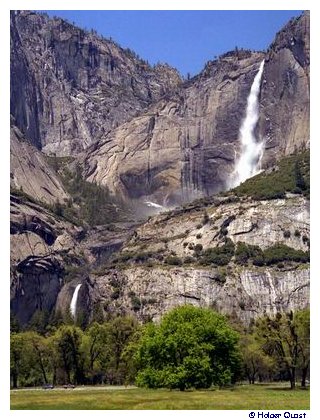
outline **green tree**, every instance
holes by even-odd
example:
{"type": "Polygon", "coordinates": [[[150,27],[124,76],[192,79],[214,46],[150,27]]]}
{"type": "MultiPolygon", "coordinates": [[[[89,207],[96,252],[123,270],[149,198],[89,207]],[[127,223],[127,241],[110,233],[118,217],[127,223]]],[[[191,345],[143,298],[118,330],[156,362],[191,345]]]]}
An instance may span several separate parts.
{"type": "Polygon", "coordinates": [[[292,311],[288,313],[278,313],[272,318],[267,316],[258,320],[256,324],[256,333],[266,353],[276,358],[281,369],[285,369],[289,377],[291,389],[295,389],[297,368],[303,367],[307,369],[305,375],[306,376],[309,364],[309,349],[310,345],[309,336],[309,325],[308,312],[302,311],[298,311],[294,313],[292,311]]]}
{"type": "Polygon", "coordinates": [[[65,374],[65,380],[69,383],[79,384],[84,382],[84,373],[83,368],[84,362],[84,358],[80,348],[83,336],[81,329],[77,327],[68,325],[62,325],[56,332],[54,337],[55,339],[55,348],[58,358],[58,365],[62,367],[65,374]]]}
{"type": "Polygon", "coordinates": [[[305,387],[310,364],[310,312],[308,309],[303,311],[298,311],[295,315],[295,325],[299,339],[298,344],[298,352],[299,354],[298,365],[301,370],[301,386],[305,387]]]}
{"type": "Polygon", "coordinates": [[[159,387],[177,388],[183,390],[190,388],[207,388],[214,384],[222,386],[234,382],[239,371],[240,363],[240,356],[238,346],[238,335],[227,323],[226,319],[221,315],[208,309],[197,308],[190,305],[186,305],[175,309],[165,315],[159,325],[150,324],[145,327],[135,356],[138,364],[139,370],[136,381],[138,385],[152,388],[159,387]]]}
{"type": "Polygon", "coordinates": [[[17,388],[20,374],[23,363],[23,336],[18,333],[12,333],[10,339],[10,371],[12,383],[13,388],[17,388]]]}
{"type": "Polygon", "coordinates": [[[259,344],[253,335],[248,334],[242,337],[240,342],[241,346],[242,360],[244,372],[250,384],[254,384],[257,377],[261,378],[267,376],[272,370],[274,366],[274,360],[264,352],[259,344]]]}
{"type": "Polygon", "coordinates": [[[24,341],[25,347],[28,346],[33,355],[34,369],[39,372],[42,378],[42,383],[48,383],[49,372],[50,368],[50,364],[49,360],[50,356],[48,349],[47,342],[46,338],[35,332],[32,331],[25,333],[24,341]]]}
{"type": "Polygon", "coordinates": [[[127,373],[127,360],[123,358],[123,354],[133,338],[135,333],[139,327],[136,319],[130,316],[125,316],[123,317],[117,317],[110,321],[109,325],[110,331],[111,356],[109,368],[108,373],[109,382],[114,383],[123,383],[126,377],[127,373]]]}
{"type": "Polygon", "coordinates": [[[89,376],[92,383],[101,382],[103,381],[107,367],[110,361],[111,355],[110,329],[108,323],[101,324],[94,322],[87,330],[83,338],[83,342],[82,347],[83,351],[86,356],[86,371],[89,376]]]}

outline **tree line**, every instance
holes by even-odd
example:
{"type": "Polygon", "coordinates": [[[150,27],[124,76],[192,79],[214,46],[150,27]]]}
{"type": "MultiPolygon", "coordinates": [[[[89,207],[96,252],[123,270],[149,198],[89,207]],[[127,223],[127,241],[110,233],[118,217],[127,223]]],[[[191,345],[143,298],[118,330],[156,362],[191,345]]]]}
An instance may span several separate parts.
{"type": "Polygon", "coordinates": [[[226,386],[247,379],[252,385],[257,381],[289,381],[291,389],[295,388],[296,382],[300,379],[302,388],[307,385],[310,360],[310,339],[309,335],[310,315],[308,310],[284,313],[259,318],[251,327],[246,328],[229,320],[224,316],[212,310],[185,305],[174,309],[164,315],[159,323],[150,322],[144,325],[139,324],[135,318],[130,316],[116,317],[108,321],[93,322],[84,329],[70,323],[54,327],[50,326],[41,333],[34,330],[18,331],[16,325],[12,325],[10,350],[11,354],[11,387],[39,386],[49,383],[56,385],[71,384],[77,385],[86,384],[94,385],[99,384],[134,384],[147,388],[191,389],[208,388],[212,386],[226,386]]]}

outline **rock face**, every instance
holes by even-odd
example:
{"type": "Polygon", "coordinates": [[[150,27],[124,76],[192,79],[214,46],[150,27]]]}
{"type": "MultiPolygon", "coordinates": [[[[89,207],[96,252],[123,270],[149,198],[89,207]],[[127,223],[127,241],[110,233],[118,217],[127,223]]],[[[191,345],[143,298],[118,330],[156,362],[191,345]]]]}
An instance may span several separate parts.
{"type": "Polygon", "coordinates": [[[183,84],[175,70],[165,65],[151,67],[129,50],[124,50],[113,42],[82,30],[58,18],[54,19],[32,12],[12,12],[11,18],[11,111],[18,127],[35,145],[46,153],[55,153],[59,155],[73,155],[87,148],[86,154],[80,158],[87,180],[107,185],[112,192],[131,199],[143,198],[163,204],[186,202],[198,196],[212,194],[225,188],[239,152],[239,129],[245,113],[247,97],[261,61],[265,59],[260,96],[260,116],[256,134],[265,142],[266,150],[262,161],[265,168],[277,158],[308,146],[309,134],[309,16],[307,12],[289,22],[278,34],[266,53],[237,50],[227,53],[208,63],[200,74],[183,84]]]}
{"type": "Polygon", "coordinates": [[[134,236],[124,244],[122,251],[123,255],[132,255],[142,261],[132,268],[132,261],[120,268],[106,269],[90,276],[91,282],[90,292],[92,305],[100,304],[107,313],[134,313],[142,320],[157,319],[170,308],[186,303],[215,308],[225,313],[233,315],[247,324],[255,318],[265,313],[272,314],[278,311],[309,307],[309,264],[288,263],[279,266],[259,267],[248,264],[240,264],[233,260],[225,267],[201,266],[197,262],[196,250],[221,246],[228,238],[235,243],[242,242],[265,249],[276,244],[283,244],[295,249],[307,251],[308,245],[305,239],[309,237],[309,215],[308,200],[298,196],[285,199],[265,201],[256,201],[244,199],[235,203],[226,198],[207,208],[205,219],[203,209],[196,206],[174,211],[154,217],[136,229],[134,236]],[[175,267],[163,263],[164,259],[172,257],[185,262],[180,266],[175,267]]]}
{"type": "Polygon", "coordinates": [[[289,22],[277,35],[274,41],[268,50],[266,55],[260,101],[261,105],[259,129],[259,134],[266,142],[264,160],[265,164],[269,161],[275,160],[281,155],[286,155],[309,146],[310,132],[309,123],[310,125],[309,109],[310,91],[309,93],[310,81],[309,75],[310,69],[310,17],[309,12],[305,12],[302,16],[289,22]]]}
{"type": "Polygon", "coordinates": [[[302,196],[291,195],[284,199],[261,201],[218,196],[161,214],[140,225],[132,223],[95,227],[87,231],[68,222],[49,210],[52,203],[70,198],[54,170],[49,167],[42,152],[77,156],[74,164],[80,163],[87,180],[108,186],[110,192],[140,203],[135,207],[143,214],[144,200],[170,206],[223,190],[226,186],[239,152],[239,128],[245,115],[247,97],[261,61],[265,60],[260,95],[260,117],[255,134],[266,142],[263,164],[266,168],[280,157],[309,146],[309,13],[293,20],[279,33],[266,53],[237,50],[227,53],[208,63],[199,75],[183,83],[175,70],[166,65],[151,67],[129,50],[124,50],[113,42],[82,30],[60,19],[32,12],[12,12],[11,17],[11,187],[11,307],[21,324],[26,325],[37,311],[67,311],[77,283],[82,285],[78,297],[79,312],[92,319],[95,307],[101,306],[106,315],[133,312],[140,320],[157,319],[171,307],[185,303],[214,307],[225,313],[237,315],[245,323],[264,313],[307,307],[309,302],[309,264],[290,263],[269,267],[237,264],[234,257],[225,267],[199,265],[194,250],[220,247],[226,240],[258,246],[263,250],[278,243],[306,252],[309,246],[309,203],[302,196]],[[169,258],[181,259],[183,266],[173,266],[164,262],[169,258]],[[109,257],[117,252],[119,260],[110,267],[109,257]]]}
{"type": "MultiPolygon", "coordinates": [[[[89,281],[87,273],[89,265],[92,269],[109,255],[119,249],[132,233],[133,226],[121,225],[112,229],[95,228],[86,232],[82,227],[78,227],[57,216],[49,210],[38,204],[28,200],[25,195],[18,192],[11,194],[10,223],[11,301],[11,309],[22,325],[29,323],[36,311],[52,312],[63,307],[64,311],[69,308],[73,290],[77,283],[89,281]],[[74,274],[70,277],[70,271],[74,274]]],[[[90,313],[90,295],[85,285],[80,292],[82,310],[86,309],[85,313],[90,313]]]]}
{"type": "Polygon", "coordinates": [[[50,19],[45,15],[28,11],[11,13],[11,113],[15,118],[18,128],[39,148],[48,153],[55,153],[62,156],[75,154],[106,135],[111,129],[138,114],[148,105],[176,87],[180,82],[180,76],[176,70],[166,65],[151,66],[136,56],[132,51],[123,49],[112,41],[104,39],[93,33],[89,33],[72,25],[61,19],[50,19]]]}
{"type": "Polygon", "coordinates": [[[49,314],[56,304],[56,300],[61,287],[63,270],[60,262],[52,258],[40,257],[32,257],[30,256],[19,265],[13,275],[11,290],[11,309],[19,321],[22,325],[27,323],[37,311],[45,311],[49,314]]]}
{"type": "Polygon", "coordinates": [[[211,194],[224,189],[233,170],[240,149],[239,130],[245,114],[247,97],[261,61],[265,59],[260,98],[261,111],[257,134],[266,143],[266,152],[263,159],[264,168],[273,163],[274,159],[307,147],[309,136],[309,14],[305,14],[290,22],[278,35],[266,54],[237,50],[221,56],[218,60],[208,63],[202,73],[183,85],[176,94],[153,105],[143,114],[109,133],[100,143],[89,150],[82,161],[88,180],[108,185],[110,190],[131,198],[144,197],[162,204],[167,204],[187,201],[198,196],[211,194]]]}
{"type": "Polygon", "coordinates": [[[25,139],[20,131],[17,127],[11,126],[10,153],[10,183],[12,188],[22,191],[35,199],[35,200],[49,204],[52,204],[58,201],[61,203],[65,200],[69,198],[69,194],[65,190],[60,180],[56,174],[46,161],[45,156],[29,143],[25,139]]]}
{"type": "Polygon", "coordinates": [[[230,270],[224,283],[219,282],[218,272],[214,269],[174,268],[165,270],[158,268],[144,268],[128,269],[120,272],[113,270],[100,277],[93,277],[94,285],[91,291],[92,303],[100,303],[107,312],[114,313],[132,313],[144,321],[152,319],[156,321],[169,310],[179,305],[190,304],[197,306],[213,308],[223,313],[228,314],[248,324],[254,319],[265,314],[273,315],[278,311],[287,311],[307,308],[309,304],[309,268],[287,271],[281,271],[273,269],[261,270],[254,269],[230,270]],[[114,299],[114,284],[121,285],[121,292],[119,297],[114,299]]]}
{"type": "Polygon", "coordinates": [[[233,169],[240,122],[244,116],[246,101],[254,77],[264,54],[247,52],[241,55],[234,53],[221,58],[215,62],[209,63],[201,74],[182,88],[168,100],[164,99],[152,106],[141,116],[134,119],[111,132],[103,142],[89,149],[85,156],[83,164],[89,181],[106,184],[111,191],[120,193],[131,198],[147,197],[153,201],[167,204],[186,201],[203,194],[210,194],[224,188],[227,176],[233,169]]]}
{"type": "Polygon", "coordinates": [[[58,294],[63,285],[66,265],[79,264],[83,258],[80,254],[81,244],[78,243],[83,229],[75,227],[69,223],[61,220],[47,210],[37,204],[33,203],[18,195],[11,194],[10,224],[11,284],[11,309],[22,324],[28,323],[37,310],[50,312],[55,306],[58,294]]]}

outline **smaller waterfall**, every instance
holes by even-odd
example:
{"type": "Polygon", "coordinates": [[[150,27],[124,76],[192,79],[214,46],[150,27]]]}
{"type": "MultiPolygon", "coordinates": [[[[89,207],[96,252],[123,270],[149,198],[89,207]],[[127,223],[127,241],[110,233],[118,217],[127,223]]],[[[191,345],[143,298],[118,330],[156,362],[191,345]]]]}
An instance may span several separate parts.
{"type": "Polygon", "coordinates": [[[259,117],[259,106],[258,95],[259,97],[261,79],[264,65],[264,59],[260,65],[259,70],[255,77],[247,100],[246,115],[240,128],[241,155],[236,164],[235,169],[231,177],[230,186],[231,188],[235,187],[247,179],[257,174],[260,161],[262,156],[264,145],[263,141],[257,141],[254,133],[259,117]]]}
{"type": "Polygon", "coordinates": [[[76,309],[78,296],[79,290],[82,285],[83,284],[78,284],[75,289],[74,291],[70,305],[70,309],[71,315],[72,315],[74,319],[76,314],[76,309]]]}
{"type": "Polygon", "coordinates": [[[145,204],[149,207],[151,207],[159,209],[165,209],[163,210],[167,209],[163,206],[153,202],[149,201],[144,201],[145,204]]]}

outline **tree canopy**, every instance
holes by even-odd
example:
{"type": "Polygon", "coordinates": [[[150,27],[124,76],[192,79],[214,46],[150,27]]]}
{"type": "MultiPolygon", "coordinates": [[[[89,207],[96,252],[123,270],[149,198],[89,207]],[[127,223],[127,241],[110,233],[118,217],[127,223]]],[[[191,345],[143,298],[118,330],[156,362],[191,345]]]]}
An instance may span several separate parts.
{"type": "Polygon", "coordinates": [[[174,309],[165,315],[159,325],[151,324],[146,327],[139,344],[136,355],[139,370],[136,379],[137,385],[153,388],[157,387],[176,388],[183,390],[190,388],[207,388],[213,385],[225,385],[235,381],[240,368],[240,356],[238,348],[238,334],[228,324],[225,317],[209,309],[199,308],[187,305],[174,309]]]}

